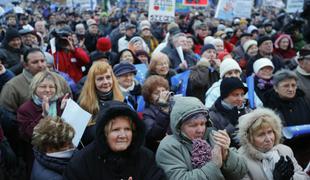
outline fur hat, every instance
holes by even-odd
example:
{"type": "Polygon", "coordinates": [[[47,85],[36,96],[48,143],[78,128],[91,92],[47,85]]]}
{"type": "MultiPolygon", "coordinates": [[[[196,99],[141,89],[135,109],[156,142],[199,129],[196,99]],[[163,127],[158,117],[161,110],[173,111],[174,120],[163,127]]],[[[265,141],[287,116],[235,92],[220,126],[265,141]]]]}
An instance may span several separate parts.
{"type": "Polygon", "coordinates": [[[256,60],[253,65],[253,69],[255,74],[257,74],[261,68],[268,66],[272,67],[274,70],[274,66],[271,60],[267,58],[261,58],[257,60],[256,60]]]}
{"type": "Polygon", "coordinates": [[[236,60],[229,58],[227,58],[221,62],[220,66],[219,70],[220,68],[220,78],[223,78],[225,74],[229,71],[233,70],[237,70],[241,73],[242,71],[239,65],[236,61],[236,60]]]}

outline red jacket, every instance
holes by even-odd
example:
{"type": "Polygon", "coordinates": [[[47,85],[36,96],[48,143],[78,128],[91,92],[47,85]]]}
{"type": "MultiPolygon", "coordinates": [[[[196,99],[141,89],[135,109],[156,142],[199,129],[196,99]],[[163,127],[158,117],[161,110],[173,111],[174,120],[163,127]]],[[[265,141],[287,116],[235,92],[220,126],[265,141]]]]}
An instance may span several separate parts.
{"type": "Polygon", "coordinates": [[[58,51],[53,54],[54,58],[54,64],[56,69],[63,72],[67,73],[76,83],[83,77],[83,73],[82,72],[81,67],[88,64],[90,61],[89,57],[85,51],[81,48],[75,48],[75,51],[73,52],[66,52],[62,50],[60,51],[58,51]]]}

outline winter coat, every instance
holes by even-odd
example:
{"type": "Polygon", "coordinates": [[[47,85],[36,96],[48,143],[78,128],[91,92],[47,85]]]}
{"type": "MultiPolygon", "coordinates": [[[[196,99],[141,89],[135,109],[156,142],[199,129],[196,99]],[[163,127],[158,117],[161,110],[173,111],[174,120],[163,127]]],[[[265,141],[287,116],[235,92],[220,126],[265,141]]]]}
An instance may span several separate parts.
{"type": "Polygon", "coordinates": [[[57,70],[67,73],[75,82],[77,82],[83,77],[82,68],[81,70],[82,67],[90,62],[90,60],[86,52],[81,48],[75,48],[74,52],[65,52],[64,50],[58,51],[53,54],[54,58],[54,64],[57,70]]]}
{"type": "MultiPolygon", "coordinates": [[[[220,95],[220,86],[222,79],[220,79],[220,80],[214,83],[213,84],[208,90],[205,95],[205,105],[207,108],[211,108],[214,103],[220,95]]],[[[262,107],[263,105],[262,101],[260,99],[254,91],[254,102],[256,107],[262,107]]],[[[248,93],[246,93],[245,96],[246,99],[248,99],[248,93]]],[[[243,84],[246,86],[248,86],[245,83],[243,84]]]]}
{"type": "Polygon", "coordinates": [[[296,74],[298,79],[297,84],[298,84],[298,88],[300,88],[305,94],[307,99],[310,101],[310,74],[307,74],[298,66],[296,70],[295,71],[296,74]]]}
{"type": "Polygon", "coordinates": [[[88,32],[85,35],[85,39],[84,43],[88,52],[90,52],[90,53],[96,50],[96,44],[99,37],[100,39],[101,35],[97,34],[99,35],[93,35],[88,32]]]}
{"type": "Polygon", "coordinates": [[[237,130],[236,126],[238,122],[238,118],[243,115],[249,112],[250,110],[246,107],[245,107],[241,109],[237,109],[237,106],[232,109],[226,109],[221,103],[221,98],[219,97],[215,102],[213,106],[210,108],[209,113],[210,120],[212,121],[214,128],[218,130],[222,130],[226,129],[226,130],[229,135],[231,139],[231,146],[234,147],[239,147],[239,143],[235,136],[236,130],[237,130]]]}
{"type": "Polygon", "coordinates": [[[70,157],[66,158],[58,158],[49,156],[44,153],[34,150],[34,152],[35,160],[32,168],[31,179],[32,180],[63,180],[62,175],[66,167],[70,160],[70,157]]]}
{"type": "MultiPolygon", "coordinates": [[[[273,88],[272,81],[270,80],[265,81],[268,82],[270,83],[264,83],[260,82],[261,80],[256,76],[254,76],[254,89],[255,93],[262,102],[264,105],[265,107],[265,102],[268,101],[266,94],[270,92],[270,90],[271,92],[273,88]]],[[[264,81],[266,80],[263,80],[264,81]]]]}
{"type": "Polygon", "coordinates": [[[75,155],[70,162],[64,173],[64,179],[73,180],[82,180],[107,179],[111,180],[128,179],[130,176],[133,179],[145,180],[165,179],[163,172],[156,164],[151,152],[142,146],[144,138],[145,131],[143,122],[139,118],[136,112],[131,109],[128,105],[117,101],[108,101],[104,106],[98,117],[96,127],[96,136],[94,141],[75,155]],[[113,152],[109,147],[104,130],[105,125],[112,119],[120,115],[129,116],[135,125],[135,130],[133,133],[131,145],[125,151],[119,152],[113,152]]]}
{"type": "Polygon", "coordinates": [[[12,48],[4,42],[3,42],[1,47],[0,50],[0,55],[2,62],[2,63],[5,67],[6,68],[10,70],[15,74],[17,75],[21,73],[23,68],[21,61],[21,56],[23,53],[23,49],[25,49],[26,48],[22,46],[22,48],[20,49],[14,49],[12,48]]]}
{"type": "MultiPolygon", "coordinates": [[[[171,77],[172,77],[177,74],[175,70],[171,69],[169,69],[168,73],[164,78],[168,81],[169,85],[170,88],[171,86],[171,77]]],[[[151,76],[154,75],[159,75],[154,72],[147,71],[145,79],[146,79],[151,76]]]]}
{"type": "Polygon", "coordinates": [[[143,122],[145,123],[146,127],[146,143],[145,145],[155,153],[157,149],[161,140],[165,137],[168,132],[170,132],[169,123],[170,125],[170,114],[165,112],[160,109],[160,107],[152,104],[148,104],[145,108],[143,112],[143,122]]]}
{"type": "Polygon", "coordinates": [[[134,81],[135,85],[133,90],[132,90],[128,92],[124,92],[121,88],[122,93],[125,98],[124,102],[125,102],[131,106],[136,110],[138,106],[138,97],[141,96],[141,92],[142,88],[139,82],[135,80],[134,81]]]}
{"type": "MultiPolygon", "coordinates": [[[[156,160],[159,165],[165,172],[169,179],[174,180],[200,180],[211,179],[213,180],[229,178],[230,179],[241,179],[245,175],[247,171],[245,161],[237,154],[235,150],[229,148],[229,154],[226,160],[223,164],[222,168],[220,168],[214,163],[210,161],[200,168],[196,169],[193,168],[191,161],[192,142],[187,138],[183,134],[182,136],[180,128],[182,124],[182,120],[196,113],[205,113],[207,112],[205,108],[201,102],[197,98],[187,97],[182,97],[183,100],[178,101],[177,98],[175,104],[171,112],[170,117],[170,127],[172,131],[173,135],[168,135],[161,141],[156,154],[156,160]]],[[[204,139],[208,141],[210,140],[210,131],[208,128],[205,134],[204,139]]]]}
{"type": "Polygon", "coordinates": [[[0,91],[1,93],[2,89],[6,82],[7,82],[15,76],[10,70],[6,70],[3,74],[0,75],[0,91]]]}

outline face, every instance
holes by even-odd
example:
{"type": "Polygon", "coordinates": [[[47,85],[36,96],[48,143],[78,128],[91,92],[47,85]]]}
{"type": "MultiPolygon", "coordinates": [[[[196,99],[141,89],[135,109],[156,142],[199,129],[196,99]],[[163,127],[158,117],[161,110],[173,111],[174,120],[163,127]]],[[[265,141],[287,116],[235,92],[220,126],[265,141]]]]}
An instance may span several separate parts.
{"type": "Polygon", "coordinates": [[[33,36],[35,36],[31,34],[27,34],[23,36],[22,35],[22,40],[25,45],[31,46],[33,43],[33,36]]]}
{"type": "Polygon", "coordinates": [[[9,19],[8,17],[7,24],[10,25],[16,25],[16,18],[14,17],[10,17],[9,19]]]}
{"type": "Polygon", "coordinates": [[[187,38],[187,43],[188,49],[192,49],[194,46],[194,42],[192,38],[187,38]]]}
{"type": "Polygon", "coordinates": [[[255,45],[253,45],[248,49],[247,54],[251,56],[251,57],[256,56],[258,52],[258,48],[257,45],[253,44],[255,45]]]}
{"type": "Polygon", "coordinates": [[[110,131],[107,135],[107,142],[111,150],[115,152],[125,151],[130,145],[132,141],[132,130],[130,124],[130,122],[128,118],[124,116],[119,116],[112,120],[113,121],[112,124],[110,131]]]}
{"type": "Polygon", "coordinates": [[[305,59],[301,61],[299,61],[299,65],[302,69],[308,73],[310,73],[310,59],[306,59],[308,58],[305,59]]]}
{"type": "Polygon", "coordinates": [[[264,41],[259,47],[259,51],[264,54],[271,54],[273,51],[273,42],[270,40],[266,40],[268,41],[264,41]]]}
{"type": "Polygon", "coordinates": [[[143,50],[143,46],[141,41],[138,41],[134,43],[133,46],[135,50],[143,50]]]}
{"type": "Polygon", "coordinates": [[[197,35],[198,33],[199,37],[204,38],[208,36],[209,32],[208,28],[205,28],[197,30],[197,35]]]}
{"type": "Polygon", "coordinates": [[[275,136],[272,128],[270,127],[264,127],[260,129],[253,133],[253,144],[256,148],[258,150],[262,152],[267,152],[272,149],[273,145],[274,147],[275,136]]]}
{"type": "Polygon", "coordinates": [[[217,51],[224,51],[224,47],[223,43],[216,43],[215,46],[217,51]]]}
{"type": "Polygon", "coordinates": [[[273,71],[273,68],[270,66],[266,66],[262,68],[261,68],[256,75],[260,78],[263,79],[267,80],[271,79],[273,71]]]}
{"type": "Polygon", "coordinates": [[[158,100],[161,93],[165,91],[169,91],[164,87],[156,87],[156,89],[152,92],[151,97],[151,103],[156,104],[157,100],[158,100]]]}
{"type": "Polygon", "coordinates": [[[53,81],[49,79],[44,79],[38,86],[35,91],[35,94],[41,99],[45,98],[43,97],[48,97],[49,99],[53,97],[54,97],[56,91],[56,87],[54,81],[53,81]]]}
{"type": "Polygon", "coordinates": [[[216,50],[212,49],[207,49],[209,50],[204,51],[202,55],[202,57],[203,57],[209,60],[214,60],[215,59],[217,55],[216,54],[216,50]]]}
{"type": "Polygon", "coordinates": [[[131,85],[132,87],[132,85],[134,81],[134,73],[128,73],[123,75],[122,75],[118,77],[117,76],[118,82],[123,88],[129,88],[131,85]]]}
{"type": "Polygon", "coordinates": [[[237,89],[233,91],[228,95],[229,96],[225,98],[224,101],[231,105],[233,105],[235,107],[241,107],[243,105],[245,92],[244,91],[243,89],[237,89]]]}
{"type": "Polygon", "coordinates": [[[76,29],[76,33],[78,34],[82,34],[80,35],[85,34],[85,30],[84,26],[78,26],[76,29]]]}
{"type": "Polygon", "coordinates": [[[132,64],[134,63],[134,58],[132,54],[128,51],[124,51],[121,56],[120,59],[120,61],[127,61],[132,64]]]}
{"type": "Polygon", "coordinates": [[[188,49],[187,42],[187,38],[184,36],[180,36],[178,39],[176,44],[175,47],[177,47],[181,46],[183,50],[187,50],[188,49]]]}
{"type": "Polygon", "coordinates": [[[290,99],[294,98],[296,94],[297,84],[296,80],[294,79],[286,79],[278,83],[278,85],[274,87],[275,90],[282,99],[290,99]]]}
{"type": "Polygon", "coordinates": [[[20,38],[16,37],[17,38],[14,38],[10,41],[9,41],[8,45],[13,48],[15,49],[19,49],[21,47],[21,43],[22,43],[20,38]]]}
{"type": "Polygon", "coordinates": [[[140,55],[137,57],[142,63],[147,64],[148,64],[148,57],[145,55],[140,55]]]}
{"type": "Polygon", "coordinates": [[[166,58],[162,58],[158,60],[156,65],[155,67],[155,71],[158,75],[165,76],[168,74],[169,70],[169,60],[166,58]]]}
{"type": "Polygon", "coordinates": [[[101,92],[106,93],[112,90],[113,84],[112,74],[109,70],[105,73],[100,75],[96,75],[95,78],[95,85],[97,90],[101,92]]]}
{"type": "Polygon", "coordinates": [[[143,36],[147,37],[151,35],[151,33],[150,29],[145,28],[144,30],[143,28],[142,35],[143,36]]]}
{"type": "Polygon", "coordinates": [[[205,118],[203,119],[194,119],[186,121],[182,124],[181,128],[181,132],[183,132],[190,140],[199,139],[203,138],[204,135],[206,130],[206,124],[207,120],[205,118]]]}
{"type": "Polygon", "coordinates": [[[287,38],[282,38],[279,44],[280,49],[287,50],[289,46],[289,39],[287,38]]]}
{"type": "Polygon", "coordinates": [[[97,25],[91,25],[88,29],[89,33],[92,34],[98,34],[99,30],[97,25]]]}
{"type": "Polygon", "coordinates": [[[27,58],[28,60],[27,64],[26,62],[24,68],[28,71],[33,75],[37,74],[37,73],[42,71],[46,69],[47,65],[46,66],[46,61],[43,54],[41,52],[37,51],[36,52],[30,53],[27,58]]]}
{"type": "Polygon", "coordinates": [[[234,77],[240,78],[240,71],[236,69],[235,70],[231,70],[225,73],[224,76],[225,78],[234,77]]]}
{"type": "Polygon", "coordinates": [[[45,26],[43,21],[39,21],[41,22],[37,22],[35,25],[35,30],[38,32],[45,33],[46,29],[45,30],[45,26]]]}
{"type": "Polygon", "coordinates": [[[126,34],[128,37],[132,37],[136,32],[136,28],[132,28],[127,30],[126,29],[126,34]]]}

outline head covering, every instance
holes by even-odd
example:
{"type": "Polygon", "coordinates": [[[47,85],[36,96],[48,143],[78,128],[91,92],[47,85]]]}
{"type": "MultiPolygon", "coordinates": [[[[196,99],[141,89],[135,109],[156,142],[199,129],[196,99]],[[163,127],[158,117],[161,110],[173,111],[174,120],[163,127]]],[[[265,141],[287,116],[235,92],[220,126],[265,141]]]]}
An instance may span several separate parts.
{"type": "Polygon", "coordinates": [[[113,68],[113,71],[115,75],[116,76],[118,77],[128,73],[132,73],[136,74],[137,71],[134,65],[127,62],[123,62],[123,63],[116,64],[113,68]]]}
{"type": "Polygon", "coordinates": [[[244,52],[247,52],[250,47],[254,45],[257,45],[257,41],[255,40],[250,40],[246,41],[243,45],[243,48],[244,52]]]}
{"type": "Polygon", "coordinates": [[[273,68],[274,70],[274,66],[271,60],[267,58],[261,58],[257,60],[256,60],[253,65],[253,69],[255,74],[258,73],[259,70],[264,67],[269,66],[273,68]]]}
{"type": "Polygon", "coordinates": [[[245,94],[248,90],[248,88],[244,86],[243,82],[238,78],[234,77],[230,77],[228,78],[224,78],[221,83],[220,88],[221,93],[220,98],[222,99],[226,99],[224,98],[228,97],[231,92],[237,89],[243,89],[245,94]]]}
{"type": "Polygon", "coordinates": [[[247,29],[247,33],[251,33],[250,34],[254,32],[252,31],[258,31],[258,28],[256,26],[252,25],[250,25],[247,29]]]}
{"type": "Polygon", "coordinates": [[[125,30],[133,29],[137,27],[136,26],[130,23],[129,23],[125,25],[125,30]]]}
{"type": "Polygon", "coordinates": [[[208,44],[204,45],[201,49],[201,53],[199,54],[203,54],[206,50],[211,49],[212,49],[216,50],[215,46],[212,44],[208,44]]]}
{"type": "Polygon", "coordinates": [[[226,26],[222,24],[219,24],[217,27],[217,31],[225,31],[226,26]]]}
{"type": "Polygon", "coordinates": [[[289,41],[289,48],[293,48],[293,42],[290,35],[286,34],[281,34],[275,41],[274,43],[275,47],[275,48],[279,48],[280,42],[283,38],[287,38],[289,41]]]}
{"type": "Polygon", "coordinates": [[[149,21],[148,20],[144,20],[140,22],[139,26],[142,32],[144,29],[150,29],[151,25],[149,21]]]}
{"type": "Polygon", "coordinates": [[[109,51],[112,47],[112,45],[111,40],[107,37],[102,37],[98,39],[97,42],[96,46],[97,50],[101,50],[99,51],[105,52],[109,51]]]}
{"type": "Polygon", "coordinates": [[[241,73],[242,71],[239,65],[236,61],[236,60],[229,58],[227,58],[221,62],[220,67],[220,78],[223,78],[225,74],[229,71],[233,70],[237,70],[241,73]]]}
{"type": "Polygon", "coordinates": [[[174,23],[176,22],[171,22],[169,25],[168,23],[167,30],[168,31],[171,36],[172,34],[172,36],[177,34],[181,32],[181,30],[179,28],[178,24],[174,23]]]}
{"type": "Polygon", "coordinates": [[[209,44],[213,43],[212,42],[215,38],[212,36],[208,36],[204,38],[204,45],[209,44]]]}
{"type": "Polygon", "coordinates": [[[98,25],[96,21],[93,19],[89,19],[89,21],[88,19],[86,23],[88,27],[92,26],[93,25],[98,25]]]}
{"type": "Polygon", "coordinates": [[[109,59],[107,54],[103,52],[99,51],[95,51],[90,54],[90,59],[92,63],[96,61],[104,58],[109,59]]]}
{"type": "Polygon", "coordinates": [[[268,36],[263,36],[259,38],[257,42],[258,43],[258,47],[264,42],[269,40],[272,41],[272,38],[268,36]]]}
{"type": "Polygon", "coordinates": [[[242,33],[240,37],[240,39],[244,37],[252,37],[252,34],[248,33],[242,33]]]}
{"type": "Polygon", "coordinates": [[[4,41],[6,41],[8,43],[11,41],[15,38],[21,38],[21,37],[18,31],[14,28],[8,28],[5,34],[5,38],[4,41]]]}
{"type": "Polygon", "coordinates": [[[246,19],[241,19],[240,21],[240,25],[247,25],[248,23],[246,19]]]}

